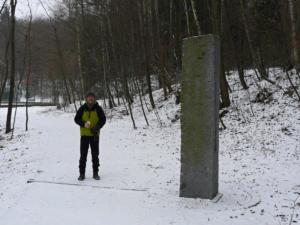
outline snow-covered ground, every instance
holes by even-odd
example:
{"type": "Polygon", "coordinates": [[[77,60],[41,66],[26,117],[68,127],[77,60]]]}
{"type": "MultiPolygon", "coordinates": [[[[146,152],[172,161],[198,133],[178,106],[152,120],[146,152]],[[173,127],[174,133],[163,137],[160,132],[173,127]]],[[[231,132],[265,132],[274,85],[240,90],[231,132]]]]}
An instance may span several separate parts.
{"type": "MultiPolygon", "coordinates": [[[[280,89],[264,82],[259,83],[262,88],[268,88],[273,97],[265,103],[251,103],[258,92],[258,87],[253,83],[248,91],[241,90],[237,76],[233,75],[229,80],[232,90],[232,105],[223,119],[227,129],[220,129],[220,192],[224,195],[218,203],[207,200],[179,198],[180,148],[180,121],[175,119],[179,113],[179,106],[175,105],[173,97],[166,101],[162,101],[162,91],[156,91],[155,95],[159,116],[163,123],[161,127],[154,112],[146,112],[151,126],[147,127],[139,106],[135,105],[134,114],[138,128],[134,130],[129,116],[122,116],[122,107],[107,112],[109,119],[101,134],[100,147],[101,181],[94,181],[91,177],[92,170],[90,159],[87,165],[87,179],[82,183],[78,182],[79,130],[73,121],[74,113],[67,113],[48,107],[38,107],[30,108],[30,132],[24,133],[25,109],[18,109],[15,136],[12,141],[0,131],[3,138],[0,143],[0,225],[7,225],[72,225],[160,225],[175,224],[179,225],[226,224],[270,224],[289,224],[300,223],[300,122],[299,103],[283,93],[287,90],[288,83],[281,74],[272,76],[283,89],[280,89]],[[46,183],[26,183],[30,179],[44,181],[82,184],[87,186],[74,186],[46,183]]],[[[6,109],[0,109],[0,129],[4,127],[6,109]]],[[[252,83],[253,79],[249,77],[247,82],[252,83]]],[[[293,77],[297,85],[300,81],[293,77]]]]}

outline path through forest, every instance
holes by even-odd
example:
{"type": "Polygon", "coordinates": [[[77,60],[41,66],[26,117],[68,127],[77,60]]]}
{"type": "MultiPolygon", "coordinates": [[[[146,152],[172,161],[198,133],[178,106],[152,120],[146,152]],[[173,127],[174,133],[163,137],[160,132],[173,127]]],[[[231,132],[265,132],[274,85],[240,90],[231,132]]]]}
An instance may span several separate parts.
{"type": "MultiPolygon", "coordinates": [[[[131,225],[178,224],[182,225],[217,224],[275,224],[279,221],[288,222],[297,190],[299,165],[296,158],[290,154],[299,149],[288,149],[295,146],[293,136],[287,136],[290,140],[279,140],[285,136],[279,128],[277,137],[276,129],[266,130],[264,126],[246,126],[237,133],[233,127],[235,122],[229,118],[227,123],[231,128],[221,132],[220,147],[220,191],[224,197],[217,203],[205,200],[182,199],[178,197],[180,162],[180,122],[168,123],[165,117],[161,118],[167,123],[160,129],[153,115],[149,114],[151,128],[143,127],[143,117],[136,118],[139,129],[133,130],[129,116],[118,119],[115,112],[102,131],[100,143],[101,181],[94,181],[91,177],[92,173],[90,155],[87,166],[87,178],[82,184],[89,186],[74,186],[46,183],[25,183],[29,178],[50,182],[64,182],[78,184],[79,130],[73,121],[74,113],[65,113],[50,107],[32,107],[30,111],[30,133],[24,134],[24,109],[19,109],[15,139],[8,144],[8,140],[2,140],[3,146],[0,146],[1,165],[0,170],[0,220],[2,225],[19,225],[23,224],[52,225],[80,224],[96,225],[100,224],[111,225],[127,224],[131,225]],[[258,141],[262,134],[270,137],[270,143],[277,152],[262,151],[258,141]],[[292,143],[284,146],[280,143],[292,143]]],[[[0,108],[1,127],[3,125],[6,111],[0,108]]],[[[299,125],[291,120],[295,135],[299,133],[299,125]]],[[[170,100],[167,114],[177,110],[170,100]]],[[[164,108],[159,112],[162,117],[164,108]]]]}

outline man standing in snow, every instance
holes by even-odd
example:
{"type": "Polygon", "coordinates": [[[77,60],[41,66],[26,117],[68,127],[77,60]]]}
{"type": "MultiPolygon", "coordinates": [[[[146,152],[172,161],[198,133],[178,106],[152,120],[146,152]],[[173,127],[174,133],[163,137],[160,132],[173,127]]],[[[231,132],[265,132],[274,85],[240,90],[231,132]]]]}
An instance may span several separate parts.
{"type": "Polygon", "coordinates": [[[94,93],[88,93],[86,96],[86,103],[80,107],[76,114],[75,119],[75,123],[80,126],[80,133],[81,137],[80,146],[80,152],[79,169],[80,175],[78,178],[79,181],[84,181],[85,177],[86,162],[88,153],[89,145],[91,148],[92,159],[93,169],[93,178],[96,180],[101,180],[98,174],[99,168],[99,140],[100,130],[106,122],[106,117],[103,110],[100,105],[96,102],[96,98],[94,93]]]}

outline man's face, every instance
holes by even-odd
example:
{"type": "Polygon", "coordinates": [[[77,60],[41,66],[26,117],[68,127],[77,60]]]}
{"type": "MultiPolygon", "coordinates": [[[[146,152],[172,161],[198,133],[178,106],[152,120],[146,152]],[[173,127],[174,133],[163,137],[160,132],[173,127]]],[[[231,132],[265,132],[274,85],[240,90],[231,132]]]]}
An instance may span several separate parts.
{"type": "Polygon", "coordinates": [[[86,99],[87,104],[89,105],[93,105],[95,102],[95,98],[92,96],[88,96],[86,99]]]}

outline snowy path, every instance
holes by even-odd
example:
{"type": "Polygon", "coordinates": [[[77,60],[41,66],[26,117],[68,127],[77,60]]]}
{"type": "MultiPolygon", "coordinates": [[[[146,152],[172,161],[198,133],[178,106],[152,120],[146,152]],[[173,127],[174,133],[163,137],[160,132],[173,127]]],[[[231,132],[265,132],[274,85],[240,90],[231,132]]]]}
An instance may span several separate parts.
{"type": "MultiPolygon", "coordinates": [[[[173,224],[184,225],[217,224],[278,224],[283,221],[276,213],[282,212],[278,208],[287,205],[284,210],[287,214],[291,212],[291,202],[296,196],[291,188],[297,188],[299,163],[291,161],[290,166],[284,165],[284,172],[274,168],[284,162],[276,158],[260,159],[266,158],[265,153],[254,157],[252,153],[238,150],[233,144],[229,131],[224,133],[220,143],[227,148],[221,149],[220,158],[220,191],[225,195],[218,204],[203,200],[180,199],[178,195],[179,177],[179,147],[180,140],[179,123],[161,129],[157,127],[132,129],[129,118],[109,121],[102,133],[100,143],[101,181],[95,181],[91,179],[92,171],[91,167],[90,156],[87,164],[87,178],[83,184],[111,188],[101,188],[70,186],[41,183],[26,184],[26,181],[31,178],[48,181],[78,183],[79,135],[78,127],[73,123],[73,114],[52,111],[48,112],[41,108],[31,108],[31,131],[24,136],[20,135],[6,148],[0,147],[0,182],[5,184],[0,187],[0,225],[21,225],[26,224],[35,225],[79,225],[83,224],[92,225],[160,225],[173,224]],[[285,173],[288,183],[284,185],[280,183],[286,177],[275,178],[274,169],[278,173],[285,173]],[[145,191],[132,191],[123,189],[148,189],[145,191]],[[230,152],[230,147],[237,149],[237,151],[230,152]],[[277,193],[286,190],[283,196],[277,193]],[[264,167],[268,161],[272,164],[264,167]]],[[[18,129],[16,133],[22,133],[24,112],[20,109],[20,118],[17,122],[18,129]]],[[[1,126],[4,122],[5,110],[0,110],[1,126]]],[[[137,124],[143,124],[142,120],[137,124]]]]}
{"type": "MultiPolygon", "coordinates": [[[[163,180],[172,182],[173,168],[169,168],[171,173],[159,174],[159,170],[168,167],[176,166],[176,161],[171,165],[165,162],[165,157],[156,158],[152,151],[157,151],[157,144],[149,140],[146,144],[140,137],[140,133],[145,131],[133,131],[127,122],[118,121],[107,125],[108,128],[102,131],[100,149],[101,167],[100,171],[102,180],[98,182],[91,179],[91,163],[89,159],[87,166],[87,179],[83,184],[97,185],[103,187],[109,187],[113,189],[98,189],[87,187],[75,187],[47,184],[23,184],[27,189],[23,195],[19,197],[16,204],[2,215],[1,224],[81,224],[88,220],[87,224],[99,224],[99,220],[105,224],[144,224],[144,219],[148,212],[143,207],[137,212],[137,206],[141,206],[147,201],[153,193],[147,192],[130,191],[118,190],[134,188],[138,189],[151,188],[151,192],[158,194],[163,180]]],[[[30,141],[38,140],[36,144],[28,143],[31,157],[39,156],[36,171],[26,175],[26,178],[34,178],[40,180],[77,183],[79,151],[79,136],[78,127],[73,123],[72,115],[56,113],[40,113],[38,109],[33,115],[31,125],[36,131],[37,136],[30,137],[30,141]]],[[[170,190],[175,194],[177,190],[170,190]]],[[[164,152],[164,157],[169,152],[164,152]]],[[[149,201],[148,205],[154,204],[149,201]]],[[[152,207],[148,207],[152,212],[152,207]]],[[[164,137],[156,137],[162,139],[164,137]]]]}

